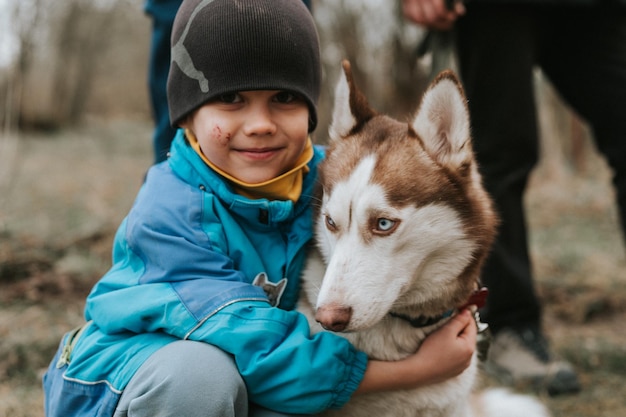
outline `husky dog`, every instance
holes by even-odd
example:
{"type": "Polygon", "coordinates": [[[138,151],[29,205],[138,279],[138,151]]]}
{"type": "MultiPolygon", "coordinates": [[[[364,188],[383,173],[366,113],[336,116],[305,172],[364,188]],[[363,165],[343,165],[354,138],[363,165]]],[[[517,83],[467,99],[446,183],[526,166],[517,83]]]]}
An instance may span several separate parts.
{"type": "MultiPolygon", "coordinates": [[[[316,247],[312,250],[303,278],[303,290],[299,310],[308,316],[313,331],[331,330],[340,333],[373,359],[399,360],[416,351],[426,336],[440,327],[468,301],[477,289],[480,270],[496,233],[497,218],[490,199],[483,187],[472,150],[468,110],[462,86],[452,71],[442,72],[427,89],[415,118],[409,125],[375,112],[355,85],[348,61],[343,61],[343,73],[337,86],[327,157],[320,167],[320,202],[315,221],[316,247]]],[[[326,412],[328,416],[362,417],[411,417],[548,416],[545,407],[533,398],[497,389],[472,394],[477,374],[477,360],[475,356],[472,365],[460,375],[447,381],[417,389],[354,396],[342,410],[326,412]]]]}

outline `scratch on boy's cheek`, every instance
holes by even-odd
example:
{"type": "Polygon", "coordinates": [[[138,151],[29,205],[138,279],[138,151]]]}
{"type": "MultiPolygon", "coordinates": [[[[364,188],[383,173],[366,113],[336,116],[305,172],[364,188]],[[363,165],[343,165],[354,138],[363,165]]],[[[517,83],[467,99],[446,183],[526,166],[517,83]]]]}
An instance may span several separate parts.
{"type": "Polygon", "coordinates": [[[227,145],[231,138],[231,134],[222,132],[221,126],[215,125],[212,132],[213,134],[213,138],[221,145],[227,145]]]}

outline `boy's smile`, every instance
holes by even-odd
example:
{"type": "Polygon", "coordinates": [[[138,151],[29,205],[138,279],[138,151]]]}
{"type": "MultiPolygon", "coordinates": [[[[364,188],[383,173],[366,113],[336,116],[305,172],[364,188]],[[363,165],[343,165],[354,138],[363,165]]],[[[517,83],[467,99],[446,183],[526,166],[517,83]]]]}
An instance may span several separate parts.
{"type": "Polygon", "coordinates": [[[185,128],[190,129],[194,134],[204,155],[216,166],[228,174],[247,184],[258,184],[275,178],[294,167],[307,144],[309,111],[306,102],[296,95],[285,91],[273,90],[255,90],[222,95],[202,106],[180,125],[185,128]]]}

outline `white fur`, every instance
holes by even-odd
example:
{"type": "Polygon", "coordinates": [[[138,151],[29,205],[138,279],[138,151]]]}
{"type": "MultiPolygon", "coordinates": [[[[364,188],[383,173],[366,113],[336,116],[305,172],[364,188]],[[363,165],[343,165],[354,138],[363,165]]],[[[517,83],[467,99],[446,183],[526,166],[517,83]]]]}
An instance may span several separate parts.
{"type": "Polygon", "coordinates": [[[336,105],[333,112],[331,124],[329,128],[329,135],[331,140],[336,140],[347,135],[356,121],[350,109],[349,103],[350,97],[350,92],[348,83],[344,74],[339,80],[335,89],[335,101],[336,105]]]}
{"type": "Polygon", "coordinates": [[[492,388],[479,394],[477,401],[479,401],[478,408],[482,408],[484,415],[489,416],[524,417],[541,416],[546,413],[545,407],[533,398],[528,396],[518,394],[514,394],[507,390],[502,388],[492,388]]]}
{"type": "MultiPolygon", "coordinates": [[[[298,309],[308,317],[313,332],[324,331],[314,318],[319,309],[339,307],[350,309],[351,315],[342,335],[371,357],[383,360],[398,360],[417,350],[426,336],[444,323],[416,329],[404,321],[390,316],[389,311],[432,305],[459,286],[458,278],[470,262],[478,246],[471,227],[464,225],[460,214],[444,200],[421,204],[398,204],[388,199],[384,184],[372,182],[379,156],[374,153],[363,157],[349,174],[335,182],[322,196],[321,210],[315,224],[317,247],[311,253],[303,275],[303,292],[298,309]],[[371,230],[381,218],[385,227],[396,221],[397,226],[389,233],[371,230]]],[[[472,398],[477,372],[477,359],[473,358],[471,366],[460,375],[445,382],[413,390],[354,396],[342,410],[325,412],[323,416],[368,417],[545,417],[549,415],[545,407],[534,398],[513,394],[501,389],[480,393],[472,398]]],[[[461,90],[452,80],[445,78],[429,89],[412,124],[433,159],[452,170],[464,169],[473,164],[467,110],[461,90]]],[[[349,103],[350,89],[344,75],[338,84],[331,133],[331,140],[344,140],[356,122],[349,103]]],[[[477,171],[473,168],[468,173],[467,192],[484,193],[477,171]]],[[[491,215],[490,206],[485,206],[486,215],[491,215]]]]}
{"type": "Polygon", "coordinates": [[[315,306],[318,308],[335,303],[353,308],[353,319],[346,331],[352,331],[365,329],[377,323],[395,306],[418,304],[435,296],[432,292],[450,284],[470,260],[474,244],[464,236],[457,214],[450,208],[444,205],[430,205],[420,208],[411,207],[397,208],[386,200],[384,190],[379,186],[367,182],[375,165],[375,156],[370,156],[361,161],[350,177],[336,185],[331,196],[324,196],[322,216],[330,216],[340,231],[331,234],[326,228],[324,221],[318,221],[316,228],[317,235],[323,242],[320,248],[327,264],[327,268],[315,306]],[[391,236],[375,236],[367,243],[362,235],[363,225],[368,224],[370,214],[374,208],[377,217],[396,219],[401,223],[391,236]]]}
{"type": "Polygon", "coordinates": [[[422,100],[421,108],[414,120],[412,126],[421,137],[435,139],[425,141],[425,145],[430,148],[431,152],[441,155],[440,162],[451,167],[459,166],[472,158],[471,149],[469,142],[470,137],[469,122],[465,100],[458,92],[458,87],[452,80],[444,79],[427,91],[422,100]]]}

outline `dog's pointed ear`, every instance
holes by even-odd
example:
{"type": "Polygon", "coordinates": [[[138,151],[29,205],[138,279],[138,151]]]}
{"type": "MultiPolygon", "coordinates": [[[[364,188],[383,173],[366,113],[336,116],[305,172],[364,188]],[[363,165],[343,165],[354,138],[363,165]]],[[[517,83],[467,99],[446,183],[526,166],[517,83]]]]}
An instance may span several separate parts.
{"type": "Polygon", "coordinates": [[[369,105],[366,98],[356,86],[352,74],[351,67],[349,61],[345,60],[342,63],[343,70],[341,74],[335,90],[335,99],[332,120],[329,130],[329,135],[331,140],[338,140],[345,137],[351,132],[357,129],[373,117],[376,113],[369,105]]]}
{"type": "Polygon", "coordinates": [[[433,81],[423,96],[419,109],[414,119],[412,126],[422,140],[427,152],[439,163],[450,168],[466,172],[474,159],[471,141],[469,115],[466,98],[460,82],[452,71],[447,70],[440,73],[433,81]]]}

